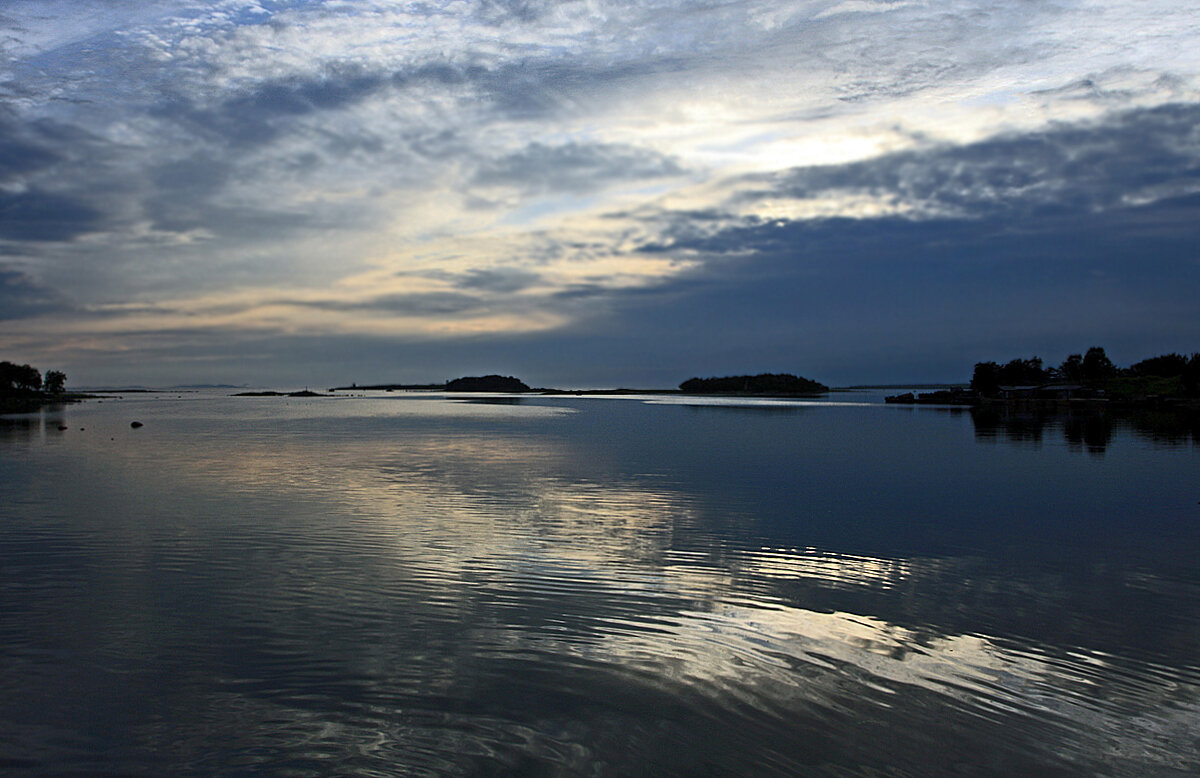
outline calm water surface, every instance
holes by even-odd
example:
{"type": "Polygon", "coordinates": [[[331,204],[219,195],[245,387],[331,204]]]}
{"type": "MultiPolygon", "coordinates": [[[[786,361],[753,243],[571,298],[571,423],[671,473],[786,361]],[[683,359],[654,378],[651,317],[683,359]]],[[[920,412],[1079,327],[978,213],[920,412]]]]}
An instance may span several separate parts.
{"type": "Polygon", "coordinates": [[[1200,430],[1167,417],[1120,421],[889,407],[865,395],[831,395],[836,402],[687,404],[672,399],[532,398],[513,401],[404,395],[340,398],[238,398],[187,394],[131,396],[0,420],[0,772],[17,776],[636,775],[1053,775],[1194,776],[1200,762],[1200,430]]]}

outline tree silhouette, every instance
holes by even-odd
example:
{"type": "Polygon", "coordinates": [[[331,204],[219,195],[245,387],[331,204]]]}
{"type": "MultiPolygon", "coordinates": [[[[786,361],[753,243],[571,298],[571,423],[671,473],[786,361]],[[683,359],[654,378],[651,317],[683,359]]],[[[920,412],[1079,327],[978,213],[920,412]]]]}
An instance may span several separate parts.
{"type": "Polygon", "coordinates": [[[976,363],[971,383],[971,389],[984,394],[995,393],[1000,386],[1018,386],[1039,385],[1045,383],[1050,378],[1050,372],[1044,368],[1042,360],[1036,356],[1029,359],[1014,359],[1002,366],[994,362],[976,363]]]}
{"type": "Polygon", "coordinates": [[[40,372],[35,368],[27,364],[19,365],[5,361],[0,363],[0,392],[9,393],[30,393],[38,391],[42,386],[42,377],[40,372]]]}
{"type": "Polygon", "coordinates": [[[1184,393],[1190,396],[1195,396],[1200,395],[1200,353],[1193,353],[1189,359],[1185,368],[1182,374],[1182,384],[1184,393]]]}
{"type": "Polygon", "coordinates": [[[992,394],[996,392],[1000,384],[999,380],[1000,366],[994,361],[975,363],[970,389],[981,394],[992,394]]]}
{"type": "Polygon", "coordinates": [[[1084,356],[1082,362],[1082,376],[1085,381],[1092,381],[1115,377],[1118,371],[1115,365],[1108,357],[1102,347],[1090,347],[1084,356]]]}
{"type": "Polygon", "coordinates": [[[1068,356],[1058,369],[1058,376],[1063,380],[1074,383],[1080,383],[1083,379],[1083,355],[1076,353],[1068,356]]]}
{"type": "Polygon", "coordinates": [[[44,391],[51,394],[61,394],[65,388],[66,374],[61,371],[55,370],[48,370],[45,374],[43,384],[44,391]]]}
{"type": "Polygon", "coordinates": [[[1136,376],[1172,377],[1183,375],[1187,369],[1189,361],[1187,357],[1177,353],[1171,353],[1142,360],[1130,366],[1129,372],[1136,376]]]}

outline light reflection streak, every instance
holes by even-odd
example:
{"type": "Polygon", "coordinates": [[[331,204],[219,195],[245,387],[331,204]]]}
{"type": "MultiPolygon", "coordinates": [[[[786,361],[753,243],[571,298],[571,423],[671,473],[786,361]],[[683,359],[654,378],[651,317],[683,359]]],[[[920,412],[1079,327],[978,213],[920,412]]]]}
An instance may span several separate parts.
{"type": "MultiPolygon", "coordinates": [[[[764,549],[750,556],[745,571],[753,575],[784,579],[809,578],[828,583],[841,584],[879,585],[885,588],[894,586],[913,575],[913,564],[906,560],[878,558],[856,555],[839,554],[811,548],[797,550],[777,549],[764,549]]],[[[923,565],[937,564],[934,560],[923,560],[923,565]]]]}

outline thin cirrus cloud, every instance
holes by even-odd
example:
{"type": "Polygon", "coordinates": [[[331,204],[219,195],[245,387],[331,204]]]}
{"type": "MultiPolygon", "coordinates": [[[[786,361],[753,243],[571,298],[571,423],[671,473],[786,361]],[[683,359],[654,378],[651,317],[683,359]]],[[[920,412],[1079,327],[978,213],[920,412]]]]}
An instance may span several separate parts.
{"type": "Polygon", "coordinates": [[[372,2],[114,2],[13,0],[0,15],[0,270],[4,279],[5,353],[104,382],[156,359],[180,381],[219,365],[233,381],[250,369],[278,380],[308,380],[311,363],[369,371],[379,354],[411,354],[410,375],[362,377],[422,380],[421,363],[479,365],[479,355],[534,371],[535,382],[678,382],[673,372],[792,369],[832,380],[957,379],[973,359],[1033,348],[1053,353],[1063,332],[1129,349],[1194,349],[1200,323],[1182,308],[1172,331],[1149,317],[1154,309],[1175,311],[1178,288],[1195,277],[1193,209],[1197,191],[1200,13],[1182,2],[952,3],[759,0],[733,4],[654,2],[511,2],[412,4],[372,2]]]}

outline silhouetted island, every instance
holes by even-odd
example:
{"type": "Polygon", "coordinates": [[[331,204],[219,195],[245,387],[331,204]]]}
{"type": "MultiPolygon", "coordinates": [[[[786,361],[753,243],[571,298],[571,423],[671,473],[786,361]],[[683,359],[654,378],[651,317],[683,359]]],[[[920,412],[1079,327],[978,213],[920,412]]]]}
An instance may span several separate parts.
{"type": "Polygon", "coordinates": [[[692,378],[680,384],[679,389],[682,393],[691,394],[764,395],[776,396],[815,395],[829,392],[829,387],[815,381],[790,374],[760,374],[752,376],[748,375],[704,378],[692,378]]]}
{"type": "Polygon", "coordinates": [[[445,384],[444,391],[451,392],[495,392],[518,393],[531,391],[530,387],[516,377],[493,375],[477,377],[464,377],[453,380],[445,384]]]}
{"type": "Polygon", "coordinates": [[[535,391],[516,377],[491,374],[484,376],[471,376],[458,378],[441,384],[388,384],[360,385],[356,384],[331,388],[330,392],[359,390],[372,391],[408,391],[419,392],[423,391],[434,392],[442,391],[449,392],[488,392],[519,393],[535,391]]]}
{"type": "Polygon", "coordinates": [[[433,391],[456,392],[527,393],[558,395],[703,394],[740,395],[749,396],[810,396],[830,392],[829,387],[815,381],[789,374],[767,374],[704,378],[693,378],[683,382],[678,389],[584,389],[531,388],[517,377],[494,375],[458,378],[443,384],[397,384],[351,385],[331,388],[330,392],[359,390],[374,391],[433,391]]]}

